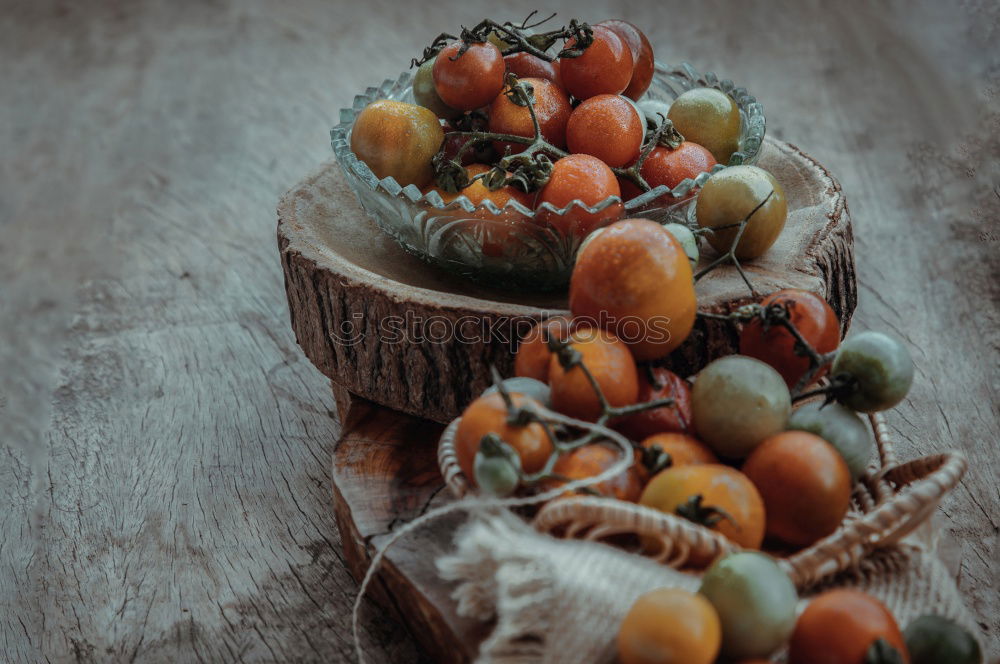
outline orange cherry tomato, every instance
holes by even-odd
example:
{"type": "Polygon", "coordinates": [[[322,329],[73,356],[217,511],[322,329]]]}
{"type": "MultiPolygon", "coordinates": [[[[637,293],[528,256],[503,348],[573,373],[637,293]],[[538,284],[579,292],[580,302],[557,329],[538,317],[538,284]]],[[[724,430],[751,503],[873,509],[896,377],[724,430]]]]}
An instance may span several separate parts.
{"type": "Polygon", "coordinates": [[[597,25],[611,30],[625,42],[633,56],[633,70],[628,86],[622,94],[634,100],[638,100],[650,86],[654,71],[654,55],[652,47],[646,35],[633,24],[619,19],[600,21],[597,25]]]}
{"type": "MultiPolygon", "coordinates": [[[[821,297],[811,292],[795,289],[783,289],[769,295],[760,303],[766,307],[773,304],[781,304],[787,308],[790,321],[804,338],[818,353],[825,354],[837,349],[840,341],[840,324],[830,305],[821,297]]],[[[740,335],[740,353],[763,361],[775,368],[782,376],[790,388],[795,387],[802,376],[810,369],[809,357],[795,353],[796,340],[789,330],[780,325],[772,325],[765,329],[763,323],[758,317],[744,325],[740,335]]],[[[817,380],[826,372],[825,368],[816,374],[817,380]]]]}
{"type": "MultiPolygon", "coordinates": [[[[474,467],[475,456],[479,449],[482,438],[489,433],[494,433],[513,448],[519,455],[523,472],[532,473],[542,470],[553,450],[553,446],[542,425],[536,421],[522,427],[509,421],[510,416],[501,394],[495,392],[480,397],[471,403],[463,413],[455,435],[455,446],[458,463],[465,477],[470,483],[475,484],[474,467]]],[[[511,397],[515,407],[530,404],[538,405],[536,401],[519,393],[511,393],[511,397]]]]}
{"type": "MultiPolygon", "coordinates": [[[[568,93],[580,101],[601,94],[620,94],[627,88],[632,77],[633,61],[631,50],[620,37],[607,27],[593,26],[593,41],[578,58],[563,57],[560,61],[560,71],[564,87],[568,93]]],[[[565,45],[565,49],[572,49],[576,43],[575,38],[570,38],[565,45]]]]}
{"type": "MultiPolygon", "coordinates": [[[[579,448],[560,456],[554,465],[553,472],[569,481],[593,477],[607,470],[620,460],[621,450],[600,444],[591,444],[579,448]]],[[[609,480],[587,487],[601,495],[629,502],[637,502],[642,491],[644,478],[640,467],[633,463],[622,473],[609,480]]],[[[552,480],[545,483],[545,489],[555,488],[565,483],[560,480],[552,480]]]]}
{"type": "Polygon", "coordinates": [[[671,233],[655,222],[645,219],[627,219],[613,224],[591,237],[579,253],[570,281],[569,305],[574,316],[592,320],[610,329],[629,346],[637,360],[646,361],[664,357],[680,345],[690,334],[695,319],[696,305],[693,278],[690,263],[681,245],[671,233]]]}
{"type": "Polygon", "coordinates": [[[515,74],[518,78],[539,78],[548,80],[561,88],[559,61],[549,62],[528,53],[522,52],[504,56],[505,65],[507,72],[515,74]]]}
{"type": "MultiPolygon", "coordinates": [[[[695,143],[686,141],[675,149],[662,146],[655,147],[648,156],[640,170],[641,175],[652,188],[663,185],[672,190],[686,179],[692,179],[704,172],[710,171],[717,163],[709,150],[695,143]]],[[[635,185],[623,179],[622,189],[623,199],[629,200],[641,194],[641,190],[635,185]]],[[[663,196],[658,201],[671,202],[671,197],[663,196]]],[[[693,196],[695,189],[687,197],[693,196]]]]}
{"type": "Polygon", "coordinates": [[[571,322],[566,316],[556,316],[536,324],[521,340],[515,358],[515,364],[514,368],[515,376],[532,378],[547,383],[551,354],[548,345],[548,341],[553,338],[562,341],[568,340],[571,330],[571,322]]]}
{"type": "MultiPolygon", "coordinates": [[[[541,78],[526,78],[521,81],[532,85],[535,102],[534,110],[543,136],[548,142],[560,149],[565,148],[567,126],[572,110],[568,97],[555,83],[541,78]]],[[[505,93],[501,93],[493,100],[489,112],[489,130],[494,133],[500,133],[528,137],[534,137],[534,129],[528,107],[515,104],[505,93]]],[[[522,144],[495,141],[494,146],[501,155],[509,145],[512,153],[522,152],[526,146],[522,144]]]]}
{"type": "MultiPolygon", "coordinates": [[[[539,192],[536,201],[536,208],[543,203],[548,203],[558,210],[564,208],[576,199],[592,207],[612,196],[620,196],[620,189],[613,171],[602,161],[589,155],[572,154],[555,162],[549,181],[539,192]]],[[[621,203],[613,203],[599,212],[591,213],[580,207],[575,207],[561,216],[544,210],[536,214],[536,219],[548,224],[563,233],[582,239],[594,230],[621,218],[624,208],[621,203]]]]}
{"type": "Polygon", "coordinates": [[[665,406],[633,414],[613,422],[613,427],[629,438],[638,441],[661,432],[686,432],[690,429],[692,422],[691,388],[684,379],[664,368],[658,367],[639,371],[639,392],[637,404],[671,397],[675,402],[675,406],[665,406]]]}
{"type": "Polygon", "coordinates": [[[606,94],[588,98],[573,110],[566,129],[566,141],[571,152],[593,155],[613,167],[624,166],[637,160],[645,132],[645,122],[632,102],[622,96],[606,94]]]}
{"type": "Polygon", "coordinates": [[[678,588],[662,588],[646,593],[638,598],[624,618],[617,637],[618,661],[622,664],[710,664],[715,661],[721,647],[721,623],[716,610],[704,596],[678,588]]]}
{"type": "MultiPolygon", "coordinates": [[[[514,212],[510,212],[500,217],[489,219],[483,226],[478,229],[479,233],[472,240],[478,243],[484,255],[491,257],[501,257],[510,251],[517,254],[523,235],[528,232],[527,221],[523,216],[514,212]]],[[[487,213],[477,213],[477,215],[487,213]]]]}
{"type": "Polygon", "coordinates": [[[835,589],[823,593],[812,599],[799,617],[790,640],[788,664],[865,664],[866,653],[879,638],[898,651],[904,664],[908,664],[910,660],[902,633],[890,611],[877,599],[865,593],[851,589],[835,589]]]}
{"type": "Polygon", "coordinates": [[[453,42],[441,50],[437,56],[433,68],[433,77],[436,90],[442,101],[451,108],[463,111],[473,110],[488,105],[500,93],[504,85],[505,66],[502,54],[496,46],[488,42],[474,43],[459,57],[461,42],[453,42]]]}
{"type": "Polygon", "coordinates": [[[657,446],[671,457],[671,467],[683,465],[714,464],[720,464],[719,460],[712,450],[699,440],[687,434],[675,432],[666,432],[652,435],[641,442],[641,446],[646,449],[657,446]]]}
{"type": "Polygon", "coordinates": [[[401,186],[412,184],[418,187],[423,187],[432,180],[434,175],[431,160],[441,146],[444,136],[440,121],[434,113],[422,106],[389,100],[378,100],[365,107],[357,117],[351,132],[351,149],[372,171],[378,178],[394,177],[401,186]]]}
{"type": "MultiPolygon", "coordinates": [[[[437,191],[445,203],[450,203],[462,195],[466,196],[472,204],[477,206],[488,200],[493,202],[497,207],[503,209],[510,201],[515,201],[530,209],[532,203],[530,195],[512,186],[506,186],[493,192],[487,188],[482,179],[478,179],[458,192],[453,193],[445,191],[436,186],[427,188],[425,193],[433,189],[437,191]]],[[[470,178],[483,174],[491,170],[490,166],[483,164],[471,164],[465,168],[470,178]]],[[[494,216],[484,209],[473,214],[480,217],[490,217],[494,216]]],[[[511,209],[510,214],[524,217],[511,209]]]]}
{"type": "MultiPolygon", "coordinates": [[[[475,227],[477,234],[472,239],[479,242],[484,254],[488,256],[501,256],[511,237],[519,232],[523,232],[523,224],[527,223],[527,217],[513,208],[504,208],[513,200],[531,210],[532,205],[532,196],[512,186],[507,186],[491,192],[480,178],[458,192],[450,193],[436,187],[428,188],[425,192],[435,189],[446,203],[450,203],[461,195],[466,196],[472,204],[477,206],[488,200],[504,212],[495,215],[487,209],[479,209],[471,213],[471,217],[481,219],[486,222],[475,227]]],[[[490,170],[489,166],[482,164],[473,164],[466,167],[470,178],[490,170]]],[[[456,210],[454,214],[462,216],[470,216],[463,210],[456,210]]]]}
{"type": "MultiPolygon", "coordinates": [[[[589,327],[582,327],[572,333],[572,348],[580,353],[581,360],[593,376],[610,405],[616,407],[635,404],[638,392],[638,376],[633,357],[627,346],[607,331],[589,327]]],[[[554,354],[550,359],[548,382],[550,386],[552,407],[558,412],[583,420],[596,421],[602,412],[600,400],[583,370],[577,365],[565,371],[554,354]]]]}
{"type": "Polygon", "coordinates": [[[718,464],[693,464],[670,467],[654,476],[646,486],[640,498],[640,504],[655,508],[663,512],[682,516],[719,532],[735,543],[745,548],[759,549],[764,536],[765,522],[765,506],[757,489],[745,475],[733,468],[718,464]]]}
{"type": "Polygon", "coordinates": [[[843,458],[834,447],[814,434],[801,431],[786,431],[767,438],[746,459],[741,471],[755,484],[763,498],[767,513],[767,534],[792,546],[805,547],[834,532],[840,525],[848,511],[852,487],[849,470],[843,458]]]}

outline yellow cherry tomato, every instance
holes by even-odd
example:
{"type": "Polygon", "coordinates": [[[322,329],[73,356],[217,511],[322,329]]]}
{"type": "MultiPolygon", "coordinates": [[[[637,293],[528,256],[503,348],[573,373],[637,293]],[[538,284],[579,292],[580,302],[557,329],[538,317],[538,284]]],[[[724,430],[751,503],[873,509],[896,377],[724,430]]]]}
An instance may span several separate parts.
{"type": "Polygon", "coordinates": [[[709,601],[700,595],[678,588],[661,588],[642,595],[636,601],[623,621],[617,639],[620,664],[712,664],[719,652],[721,641],[721,629],[718,615],[709,601]]]}

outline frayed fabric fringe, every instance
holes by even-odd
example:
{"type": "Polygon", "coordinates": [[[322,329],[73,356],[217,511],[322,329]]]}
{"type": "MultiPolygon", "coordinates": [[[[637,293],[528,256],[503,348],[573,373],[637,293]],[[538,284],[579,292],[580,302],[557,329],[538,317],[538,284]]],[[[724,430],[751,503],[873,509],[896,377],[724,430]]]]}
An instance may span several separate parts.
{"type": "Polygon", "coordinates": [[[460,615],[483,621],[496,620],[494,629],[481,646],[477,664],[552,664],[612,661],[614,636],[620,619],[638,596],[653,588],[670,585],[696,589],[698,579],[605,545],[589,542],[559,540],[536,532],[515,515],[494,513],[487,516],[477,515],[456,534],[456,553],[439,559],[438,568],[443,579],[459,583],[453,594],[460,615]]]}

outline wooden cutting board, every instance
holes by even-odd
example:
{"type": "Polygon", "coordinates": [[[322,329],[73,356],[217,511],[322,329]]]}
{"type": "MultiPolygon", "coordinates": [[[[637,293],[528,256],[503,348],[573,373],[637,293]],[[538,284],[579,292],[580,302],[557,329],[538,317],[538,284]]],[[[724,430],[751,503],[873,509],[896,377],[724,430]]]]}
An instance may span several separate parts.
{"type": "MultiPolygon", "coordinates": [[[[378,334],[379,321],[387,316],[479,317],[491,324],[536,318],[566,309],[564,296],[497,293],[446,274],[405,253],[365,216],[335,163],[328,163],[286,195],[278,207],[278,239],[293,327],[299,344],[312,362],[331,379],[342,426],[332,465],[334,507],[347,565],[357,580],[364,575],[375,549],[398,527],[447,499],[436,463],[436,444],[443,425],[485,387],[490,363],[509,376],[516,339],[503,339],[503,328],[489,342],[454,344],[408,340],[389,342],[378,334]]],[[[856,301],[852,228],[841,187],[820,164],[790,144],[767,140],[759,163],[783,184],[789,203],[789,220],[781,237],[766,255],[746,267],[761,294],[788,287],[804,288],[825,296],[847,329],[856,301]]],[[[461,517],[448,517],[402,539],[386,554],[370,593],[402,621],[433,658],[446,663],[470,662],[489,627],[458,617],[447,586],[437,578],[433,562],[451,548],[451,537],[461,517]]],[[[671,358],[675,370],[686,376],[712,358],[735,351],[736,337],[727,324],[707,325],[701,320],[691,338],[671,358]]],[[[751,300],[734,268],[717,270],[698,285],[699,309],[722,312],[751,300]]]]}

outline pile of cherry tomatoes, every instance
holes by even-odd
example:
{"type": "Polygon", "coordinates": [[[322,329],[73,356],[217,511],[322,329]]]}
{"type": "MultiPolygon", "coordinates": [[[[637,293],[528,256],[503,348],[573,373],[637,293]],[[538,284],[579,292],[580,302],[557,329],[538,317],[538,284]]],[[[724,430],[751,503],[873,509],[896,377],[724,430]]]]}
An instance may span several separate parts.
{"type": "MultiPolygon", "coordinates": [[[[735,101],[714,88],[696,88],[683,93],[670,105],[642,98],[653,78],[654,62],[652,45],[639,28],[623,20],[609,20],[591,25],[575,21],[557,30],[534,32],[537,25],[484,22],[456,37],[442,35],[425,52],[413,79],[414,104],[390,100],[375,101],[358,114],[351,133],[351,149],[379,178],[394,177],[400,185],[415,185],[427,194],[435,191],[446,204],[463,195],[475,206],[490,200],[500,210],[509,235],[527,218],[514,208],[504,208],[514,201],[532,211],[546,203],[560,210],[576,199],[592,207],[613,196],[626,201],[661,184],[671,189],[719,164],[727,164],[739,145],[741,118],[735,101]]],[[[624,215],[622,203],[615,202],[594,213],[578,207],[561,216],[544,208],[532,220],[579,239],[624,215]]],[[[505,235],[502,223],[484,239],[486,254],[502,252],[505,235]]],[[[705,210],[708,225],[727,225],[724,204],[715,203],[721,215],[705,210]]],[[[720,198],[751,197],[756,193],[730,183],[720,198]]],[[[768,174],[751,172],[750,179],[771,190],[780,189],[768,174]]],[[[784,222],[783,215],[771,233],[776,236],[784,222]]],[[[496,217],[481,207],[475,216],[496,217]]],[[[779,192],[772,206],[785,205],[779,192]]]]}
{"type": "Polygon", "coordinates": [[[591,436],[578,445],[559,440],[559,431],[543,426],[544,416],[531,417],[531,408],[545,408],[578,420],[613,428],[634,443],[635,461],[625,473],[590,490],[681,516],[718,531],[745,549],[759,549],[767,537],[773,549],[794,550],[809,546],[837,529],[848,512],[854,482],[865,471],[875,445],[870,429],[858,414],[888,409],[906,397],[913,378],[913,364],[906,347],[892,336],[872,331],[856,333],[841,344],[839,320],[820,296],[800,290],[781,290],[723,317],[740,324],[740,354],[715,359],[690,383],[662,366],[662,361],[690,335],[698,314],[690,261],[681,244],[667,228],[646,219],[626,219],[593,233],[581,249],[571,278],[569,300],[572,317],[554,317],[539,324],[523,338],[515,358],[515,376],[468,405],[458,425],[455,442],[458,460],[466,477],[484,491],[499,494],[549,487],[555,482],[592,477],[620,460],[615,446],[591,436]],[[490,433],[499,438],[507,455],[485,454],[479,443],[490,433]],[[806,401],[793,410],[793,401],[806,401]]]}
{"type": "MultiPolygon", "coordinates": [[[[781,290],[723,317],[739,325],[740,353],[711,361],[690,383],[660,365],[688,336],[698,315],[690,261],[680,241],[665,227],[645,219],[626,219],[595,232],[581,248],[570,283],[570,317],[554,317],[538,324],[523,338],[515,358],[515,376],[494,385],[466,408],[455,431],[456,456],[466,478],[484,494],[503,496],[557,489],[567,482],[594,477],[623,462],[619,447],[592,431],[573,440],[559,421],[589,422],[627,437],[635,455],[621,473],[584,491],[635,503],[696,522],[730,539],[744,550],[715,561],[706,573],[700,595],[668,588],[641,598],[623,624],[619,643],[622,663],[666,662],[709,663],[721,652],[732,661],[767,656],[790,641],[791,664],[813,663],[818,652],[830,652],[830,663],[945,661],[906,656],[908,646],[889,612],[873,597],[839,590],[818,597],[796,622],[796,592],[789,579],[762,547],[779,556],[809,546],[836,531],[848,513],[854,484],[867,467],[875,445],[871,430],[858,414],[890,409],[905,397],[913,380],[913,363],[905,346],[894,337],[875,331],[858,332],[841,343],[839,320],[823,298],[802,290],[781,290]],[[863,659],[871,648],[887,649],[883,659],[863,659]],[[563,420],[545,417],[553,411],[563,420]]],[[[930,617],[912,636],[924,651],[929,628],[951,633],[959,627],[930,617]]],[[[635,544],[651,554],[659,543],[641,540],[635,544]]],[[[976,642],[962,631],[956,649],[976,642]]]]}

